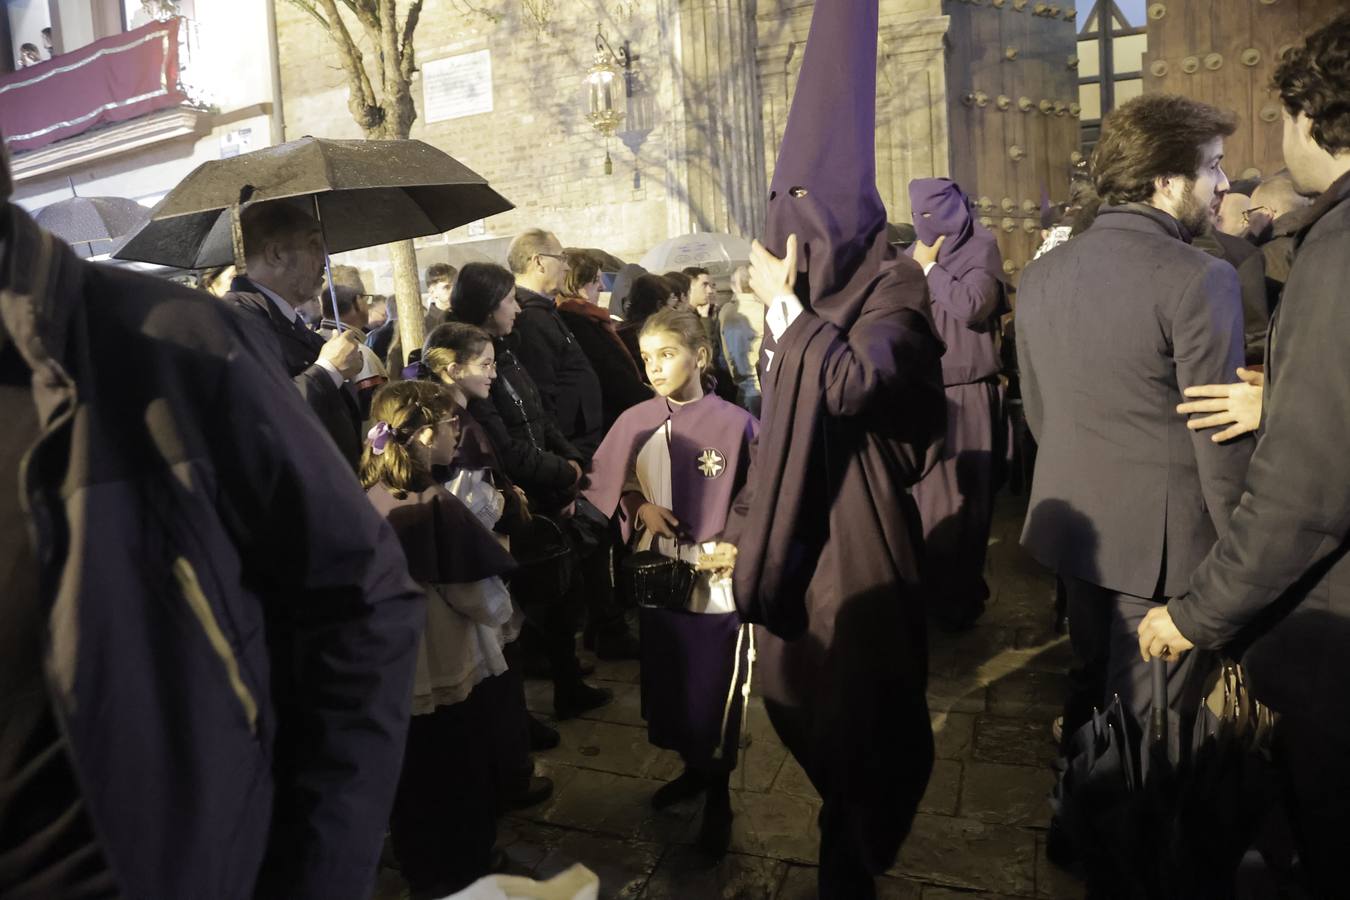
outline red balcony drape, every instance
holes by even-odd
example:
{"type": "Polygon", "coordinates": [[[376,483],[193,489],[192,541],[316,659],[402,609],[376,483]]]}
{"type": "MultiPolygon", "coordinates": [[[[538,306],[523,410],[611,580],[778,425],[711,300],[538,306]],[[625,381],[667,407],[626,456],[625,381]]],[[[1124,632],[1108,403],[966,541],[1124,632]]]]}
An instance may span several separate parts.
{"type": "Polygon", "coordinates": [[[107,124],[129,120],[153,111],[177,105],[186,100],[179,83],[179,19],[169,19],[104,39],[34,66],[0,77],[0,129],[11,152],[33,150],[107,124]]]}

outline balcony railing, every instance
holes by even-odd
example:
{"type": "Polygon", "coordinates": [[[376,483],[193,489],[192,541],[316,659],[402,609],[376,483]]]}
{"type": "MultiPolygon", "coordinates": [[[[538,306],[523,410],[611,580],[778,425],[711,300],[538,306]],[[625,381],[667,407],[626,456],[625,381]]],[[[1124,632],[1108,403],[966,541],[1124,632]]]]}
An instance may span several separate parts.
{"type": "Polygon", "coordinates": [[[185,20],[175,18],[149,24],[129,32],[107,38],[18,72],[0,77],[0,128],[12,153],[34,150],[108,124],[122,122],[190,102],[180,76],[181,42],[196,36],[185,20]]]}

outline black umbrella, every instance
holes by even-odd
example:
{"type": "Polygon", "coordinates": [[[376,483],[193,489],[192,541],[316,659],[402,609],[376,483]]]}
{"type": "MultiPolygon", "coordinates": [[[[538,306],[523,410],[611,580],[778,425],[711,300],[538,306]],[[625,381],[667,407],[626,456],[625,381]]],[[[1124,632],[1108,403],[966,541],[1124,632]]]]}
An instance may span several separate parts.
{"type": "Polygon", "coordinates": [[[1266,754],[1270,714],[1247,695],[1238,666],[1226,665],[1219,669],[1220,681],[1189,730],[1177,712],[1168,707],[1165,662],[1159,657],[1151,661],[1152,698],[1147,733],[1121,706],[1119,698],[1072,735],[1052,801],[1055,812],[1054,832],[1060,851],[1083,861],[1091,887],[1104,896],[1135,898],[1220,896],[1251,843],[1273,798],[1266,754]]]}
{"type": "Polygon", "coordinates": [[[1169,896],[1166,886],[1171,875],[1172,825],[1165,798],[1170,793],[1171,767],[1167,750],[1169,725],[1164,661],[1156,657],[1153,662],[1153,710],[1147,731],[1124,709],[1119,696],[1071,736],[1051,802],[1055,812],[1054,828],[1061,851],[1084,862],[1091,889],[1116,898],[1149,898],[1169,896]]]}
{"type": "Polygon", "coordinates": [[[34,216],[35,221],[43,228],[67,243],[76,246],[82,245],[89,256],[112,249],[114,241],[137,230],[148,221],[150,213],[147,208],[130,199],[115,197],[73,197],[44,206],[34,216]]]}
{"type": "Polygon", "coordinates": [[[295,141],[222,160],[204,163],[188,175],[151,212],[151,219],[113,255],[117,257],[188,268],[204,268],[237,262],[233,221],[242,205],[290,198],[320,219],[328,252],[334,253],[439,233],[514,208],[480,176],[445,153],[418,140],[329,140],[305,137],[295,141]]]}

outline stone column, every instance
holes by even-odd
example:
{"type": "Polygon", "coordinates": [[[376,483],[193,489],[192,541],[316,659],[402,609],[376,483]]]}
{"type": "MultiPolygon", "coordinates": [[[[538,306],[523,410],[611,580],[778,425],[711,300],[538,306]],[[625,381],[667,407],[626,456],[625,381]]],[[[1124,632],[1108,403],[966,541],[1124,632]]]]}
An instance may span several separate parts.
{"type": "Polygon", "coordinates": [[[950,18],[944,15],[916,17],[912,14],[886,15],[887,3],[883,3],[878,52],[877,184],[892,221],[912,221],[907,185],[913,178],[949,176],[951,170],[945,42],[950,18]]]}
{"type": "Polygon", "coordinates": [[[669,128],[667,177],[669,233],[673,236],[696,231],[724,232],[753,238],[762,227],[767,189],[761,126],[759,85],[755,63],[756,25],[753,14],[754,0],[670,0],[672,52],[672,112],[669,128]]]}

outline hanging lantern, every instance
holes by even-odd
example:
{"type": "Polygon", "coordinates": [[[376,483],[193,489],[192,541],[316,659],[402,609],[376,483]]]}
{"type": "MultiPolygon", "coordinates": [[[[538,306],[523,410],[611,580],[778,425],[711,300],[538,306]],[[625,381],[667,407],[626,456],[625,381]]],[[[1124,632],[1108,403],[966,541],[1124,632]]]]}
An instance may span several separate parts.
{"type": "Polygon", "coordinates": [[[606,138],[605,174],[612,174],[613,166],[608,147],[608,140],[613,137],[624,120],[626,104],[630,91],[628,77],[632,59],[626,43],[616,52],[604,37],[601,27],[598,23],[595,44],[596,52],[584,80],[587,93],[587,119],[594,129],[606,138]]]}
{"type": "Polygon", "coordinates": [[[625,96],[620,90],[624,69],[619,66],[607,45],[602,45],[603,38],[597,33],[597,49],[593,62],[584,80],[588,90],[588,120],[595,130],[607,137],[613,136],[625,118],[621,107],[625,96]]]}

